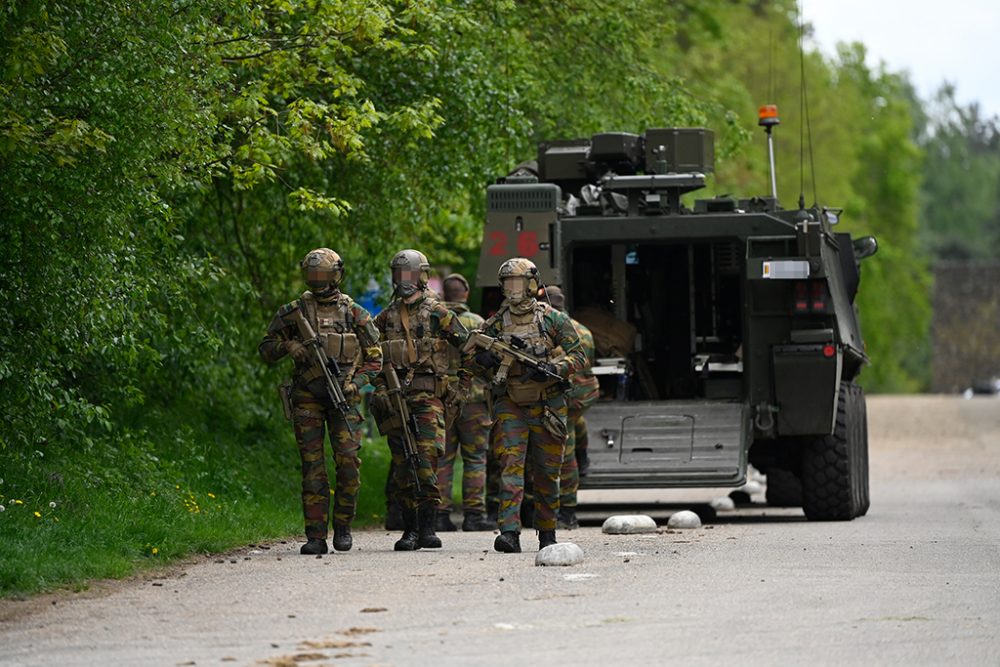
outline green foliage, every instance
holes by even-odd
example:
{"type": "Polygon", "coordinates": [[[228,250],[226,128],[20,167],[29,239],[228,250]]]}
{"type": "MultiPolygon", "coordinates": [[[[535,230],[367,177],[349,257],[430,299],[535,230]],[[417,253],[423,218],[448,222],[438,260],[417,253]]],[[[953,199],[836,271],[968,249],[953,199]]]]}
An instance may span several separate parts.
{"type": "MultiPolygon", "coordinates": [[[[781,199],[793,203],[807,180],[794,167],[801,149],[797,37],[792,0],[748,3],[641,0],[606,11],[592,2],[532,3],[476,0],[292,0],[6,1],[0,4],[0,360],[0,453],[6,511],[0,515],[0,578],[3,593],[44,588],[83,577],[121,574],[151,558],[217,548],[298,529],[297,462],[289,428],[279,418],[273,387],[287,369],[263,367],[255,346],[274,309],[302,290],[296,262],[312,247],[331,246],[345,257],[349,293],[386,280],[386,260],[400,247],[419,246],[437,263],[474,273],[487,183],[535,153],[536,140],[669,125],[705,125],[717,131],[718,182],[729,192],[764,193],[767,163],[754,122],[757,103],[781,103],[786,124],[778,131],[781,199]],[[79,546],[89,564],[70,566],[41,554],[49,541],[79,546]],[[186,510],[191,493],[203,512],[186,510]],[[66,513],[46,513],[49,501],[66,513]]],[[[833,62],[807,50],[812,155],[822,201],[845,206],[851,231],[878,234],[883,252],[867,262],[861,308],[874,365],[868,376],[873,388],[899,390],[920,386],[924,377],[918,350],[926,330],[926,273],[914,237],[920,155],[913,146],[911,92],[896,75],[868,71],[856,46],[833,62]]],[[[382,512],[381,489],[388,457],[377,439],[364,450],[362,515],[370,520],[382,512]]],[[[957,137],[979,122],[965,118],[956,128],[957,137]]],[[[928,243],[945,227],[934,222],[928,243]]]]}
{"type": "Polygon", "coordinates": [[[942,259],[984,259],[1000,257],[1000,120],[983,118],[977,105],[963,107],[956,102],[954,88],[946,84],[939,92],[928,112],[920,139],[926,158],[920,203],[921,235],[924,246],[934,257],[942,259]]]}

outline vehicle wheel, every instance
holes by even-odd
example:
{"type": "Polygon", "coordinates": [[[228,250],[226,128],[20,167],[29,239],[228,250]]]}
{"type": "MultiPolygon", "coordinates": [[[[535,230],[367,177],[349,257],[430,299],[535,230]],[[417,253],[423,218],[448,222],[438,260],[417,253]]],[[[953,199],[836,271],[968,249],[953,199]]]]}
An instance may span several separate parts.
{"type": "Polygon", "coordinates": [[[815,438],[805,444],[802,455],[803,510],[809,520],[850,520],[864,513],[867,496],[867,466],[866,416],[863,393],[860,387],[852,383],[843,382],[840,387],[835,425],[833,434],[815,438]]]}
{"type": "Polygon", "coordinates": [[[767,478],[765,496],[768,505],[774,507],[801,507],[803,503],[802,483],[799,477],[794,471],[781,468],[772,468],[767,471],[767,478]]]}
{"type": "Polygon", "coordinates": [[[859,439],[858,458],[860,469],[860,483],[861,501],[857,516],[865,516],[870,508],[869,469],[868,434],[866,400],[863,389],[859,388],[859,405],[861,434],[859,439]]]}

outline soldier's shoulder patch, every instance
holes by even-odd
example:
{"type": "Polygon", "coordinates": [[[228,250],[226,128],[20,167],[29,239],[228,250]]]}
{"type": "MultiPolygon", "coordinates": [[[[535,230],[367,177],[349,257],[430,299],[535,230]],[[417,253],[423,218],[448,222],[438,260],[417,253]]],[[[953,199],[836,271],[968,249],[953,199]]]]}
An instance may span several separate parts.
{"type": "Polygon", "coordinates": [[[278,316],[283,317],[299,309],[300,305],[299,301],[297,300],[283,305],[278,309],[278,316]]]}

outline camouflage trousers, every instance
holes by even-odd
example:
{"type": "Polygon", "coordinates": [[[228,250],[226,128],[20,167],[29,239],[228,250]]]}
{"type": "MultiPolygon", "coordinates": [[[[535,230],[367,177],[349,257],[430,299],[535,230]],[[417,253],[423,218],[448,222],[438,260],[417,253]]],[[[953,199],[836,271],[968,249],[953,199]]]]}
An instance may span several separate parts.
{"type": "Polygon", "coordinates": [[[438,463],[437,476],[441,499],[439,509],[451,511],[452,505],[452,484],[455,460],[460,449],[463,464],[462,487],[462,506],[464,512],[485,512],[486,470],[490,429],[492,422],[486,402],[472,402],[464,405],[445,435],[445,453],[438,463]]]}
{"type": "Polygon", "coordinates": [[[325,451],[326,432],[328,428],[336,473],[336,480],[333,498],[333,524],[348,526],[354,517],[360,484],[359,470],[361,461],[358,455],[361,443],[360,418],[356,413],[348,416],[354,430],[353,435],[340,412],[320,399],[304,388],[296,387],[292,393],[293,421],[301,461],[303,513],[307,538],[325,539],[328,532],[331,493],[325,451]]]}
{"type": "Polygon", "coordinates": [[[564,397],[557,396],[547,401],[518,405],[505,396],[494,402],[494,418],[496,422],[495,450],[501,466],[501,480],[499,522],[501,531],[521,531],[520,506],[524,500],[525,472],[526,461],[530,460],[533,485],[535,514],[534,525],[538,530],[554,530],[556,526],[556,513],[559,508],[559,486],[565,439],[552,434],[545,426],[543,419],[546,407],[554,412],[565,427],[567,415],[564,397]]]}
{"type": "Polygon", "coordinates": [[[574,384],[566,395],[566,404],[569,414],[566,420],[568,428],[566,430],[566,452],[563,456],[562,469],[559,474],[559,506],[569,509],[576,509],[576,492],[580,490],[580,469],[576,459],[576,448],[587,449],[587,423],[582,416],[600,395],[600,386],[595,377],[589,377],[574,384]],[[576,438],[582,434],[582,442],[576,438]]]}
{"type": "Polygon", "coordinates": [[[582,441],[583,449],[587,444],[587,428],[584,416],[584,411],[571,411],[568,415],[568,424],[566,444],[560,475],[560,507],[573,510],[577,505],[577,493],[579,489],[580,481],[579,469],[576,452],[582,441]]]}
{"type": "Polygon", "coordinates": [[[418,435],[417,440],[418,459],[417,464],[417,477],[420,482],[420,493],[417,492],[412,467],[405,459],[402,436],[388,436],[388,442],[392,456],[394,481],[389,487],[395,495],[394,499],[400,507],[411,509],[428,505],[437,506],[440,499],[438,483],[436,472],[439,458],[444,452],[444,408],[441,400],[426,392],[417,392],[406,396],[407,404],[411,414],[416,418],[418,435]]]}

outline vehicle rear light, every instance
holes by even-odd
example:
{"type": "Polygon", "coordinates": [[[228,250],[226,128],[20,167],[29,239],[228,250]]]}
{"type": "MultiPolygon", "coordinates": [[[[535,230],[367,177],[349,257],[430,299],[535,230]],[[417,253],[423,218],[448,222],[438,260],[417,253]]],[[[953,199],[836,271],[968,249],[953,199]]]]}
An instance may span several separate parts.
{"type": "Polygon", "coordinates": [[[811,313],[824,314],[829,311],[829,299],[825,280],[812,280],[810,281],[797,281],[793,282],[792,311],[796,314],[806,314],[811,313]]]}
{"type": "Polygon", "coordinates": [[[811,299],[813,312],[826,312],[826,294],[825,283],[822,281],[813,281],[811,284],[811,299]]]}
{"type": "Polygon", "coordinates": [[[824,357],[828,358],[832,358],[836,353],[836,349],[834,345],[828,344],[823,346],[822,351],[824,357]]]}
{"type": "Polygon", "coordinates": [[[808,294],[807,283],[804,281],[796,281],[794,284],[793,308],[796,313],[804,313],[808,312],[808,294]]]}

